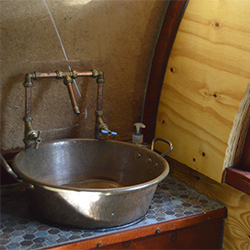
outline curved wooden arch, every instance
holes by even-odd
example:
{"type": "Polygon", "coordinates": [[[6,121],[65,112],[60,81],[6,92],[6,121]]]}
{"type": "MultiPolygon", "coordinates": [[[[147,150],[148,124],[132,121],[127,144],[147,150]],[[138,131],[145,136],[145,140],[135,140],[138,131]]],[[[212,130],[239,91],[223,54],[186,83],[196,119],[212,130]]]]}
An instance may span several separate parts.
{"type": "Polygon", "coordinates": [[[144,108],[142,116],[142,122],[147,126],[144,130],[144,140],[149,143],[153,140],[155,133],[157,114],[161,91],[168,61],[175,38],[183,15],[189,0],[170,0],[168,8],[165,15],[161,30],[156,47],[155,52],[153,59],[147,87],[146,94],[144,102],[144,108]]]}

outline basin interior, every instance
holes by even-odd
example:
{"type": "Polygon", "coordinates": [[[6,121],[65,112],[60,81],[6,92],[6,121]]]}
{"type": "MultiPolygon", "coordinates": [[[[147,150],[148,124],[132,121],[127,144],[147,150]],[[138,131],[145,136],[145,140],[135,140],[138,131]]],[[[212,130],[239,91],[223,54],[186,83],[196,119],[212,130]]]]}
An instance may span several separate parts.
{"type": "Polygon", "coordinates": [[[165,172],[166,177],[167,162],[159,155],[145,148],[132,144],[114,141],[89,139],[68,139],[41,144],[38,149],[29,148],[19,154],[14,161],[14,171],[23,178],[31,182],[37,182],[48,185],[59,186],[76,189],[81,188],[96,188],[98,189],[128,187],[149,182],[159,177],[165,172]]]}

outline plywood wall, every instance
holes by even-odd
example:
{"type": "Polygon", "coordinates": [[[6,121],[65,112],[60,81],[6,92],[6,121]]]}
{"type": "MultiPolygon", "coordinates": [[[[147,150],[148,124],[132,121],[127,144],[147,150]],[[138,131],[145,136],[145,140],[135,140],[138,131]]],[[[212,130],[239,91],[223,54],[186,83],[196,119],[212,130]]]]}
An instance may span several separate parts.
{"type": "MultiPolygon", "coordinates": [[[[168,5],[168,0],[160,1],[155,0],[131,1],[123,0],[119,1],[109,0],[104,1],[90,0],[1,0],[1,41],[0,45],[1,61],[0,87],[1,101],[0,138],[1,150],[9,150],[24,146],[23,141],[24,126],[23,122],[25,93],[23,85],[25,74],[35,71],[40,72],[69,71],[69,68],[79,71],[88,71],[94,68],[104,71],[106,81],[104,85],[103,121],[108,124],[109,128],[118,133],[117,140],[130,140],[134,131],[134,123],[140,120],[146,83],[152,55],[165,11],[168,5]]],[[[42,137],[44,141],[71,137],[94,138],[97,85],[95,79],[89,78],[78,78],[76,81],[80,94],[76,92],[76,96],[81,112],[80,116],[75,116],[72,110],[67,89],[62,81],[54,79],[42,79],[38,81],[34,81],[32,111],[34,129],[43,131],[42,137]]]]}
{"type": "MultiPolygon", "coordinates": [[[[172,140],[175,149],[168,155],[179,162],[169,159],[171,170],[171,174],[193,186],[201,192],[206,194],[213,198],[224,202],[228,210],[228,216],[225,222],[223,245],[223,249],[227,250],[250,249],[250,196],[226,184],[221,182],[224,165],[224,160],[233,123],[243,96],[250,81],[250,0],[190,0],[180,26],[171,54],[166,71],[158,113],[156,131],[156,136],[162,136],[172,140]],[[177,162],[185,164],[185,166],[177,162]]],[[[166,146],[158,144],[158,150],[164,151],[166,146]]]]}
{"type": "Polygon", "coordinates": [[[198,172],[169,159],[170,166],[171,170],[171,175],[179,179],[184,181],[198,190],[217,200],[222,201],[226,206],[228,211],[228,215],[225,221],[224,234],[223,241],[223,245],[222,249],[227,250],[245,250],[250,249],[250,196],[226,184],[225,183],[221,184],[203,175],[198,172]]]}
{"type": "MultiPolygon", "coordinates": [[[[174,145],[174,149],[169,156],[215,180],[221,182],[224,165],[225,154],[228,146],[228,140],[239,105],[250,80],[250,0],[190,0],[180,26],[173,47],[166,71],[157,117],[156,136],[162,136],[172,141],[174,145]]],[[[159,145],[158,150],[164,151],[164,145],[159,145]]]]}

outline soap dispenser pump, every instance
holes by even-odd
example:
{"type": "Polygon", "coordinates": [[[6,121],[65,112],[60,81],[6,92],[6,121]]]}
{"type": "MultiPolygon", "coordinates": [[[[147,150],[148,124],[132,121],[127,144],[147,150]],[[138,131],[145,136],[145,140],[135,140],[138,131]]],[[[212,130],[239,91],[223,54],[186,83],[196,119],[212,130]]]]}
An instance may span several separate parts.
{"type": "Polygon", "coordinates": [[[136,127],[136,131],[135,134],[132,135],[132,141],[133,143],[138,145],[141,146],[148,147],[149,149],[149,145],[148,144],[143,142],[143,134],[141,133],[141,129],[147,127],[142,123],[138,122],[133,125],[136,127]]]}

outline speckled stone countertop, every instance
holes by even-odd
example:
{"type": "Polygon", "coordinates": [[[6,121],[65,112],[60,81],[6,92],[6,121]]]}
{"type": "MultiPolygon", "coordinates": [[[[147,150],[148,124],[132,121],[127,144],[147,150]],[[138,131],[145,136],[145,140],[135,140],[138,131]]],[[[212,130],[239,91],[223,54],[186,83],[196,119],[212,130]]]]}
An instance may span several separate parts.
{"type": "Polygon", "coordinates": [[[159,223],[160,222],[173,220],[179,218],[211,211],[226,207],[223,203],[210,198],[204,194],[200,193],[195,189],[184,182],[170,176],[168,176],[165,180],[160,183],[158,187],[146,216],[139,222],[133,225],[121,229],[105,230],[94,230],[96,231],[59,227],[55,227],[42,223],[35,218],[29,209],[28,202],[28,198],[24,189],[20,184],[5,185],[1,187],[1,214],[0,249],[40,249],[60,245],[107,234],[159,223]]]}

